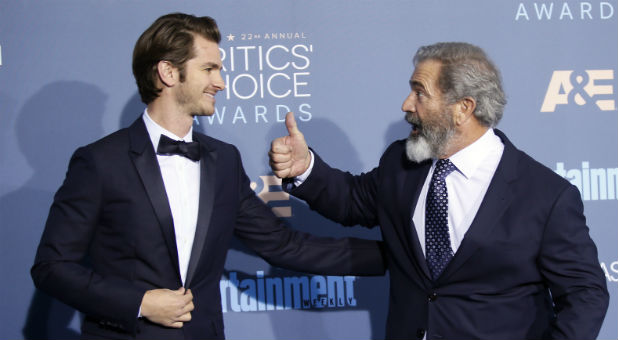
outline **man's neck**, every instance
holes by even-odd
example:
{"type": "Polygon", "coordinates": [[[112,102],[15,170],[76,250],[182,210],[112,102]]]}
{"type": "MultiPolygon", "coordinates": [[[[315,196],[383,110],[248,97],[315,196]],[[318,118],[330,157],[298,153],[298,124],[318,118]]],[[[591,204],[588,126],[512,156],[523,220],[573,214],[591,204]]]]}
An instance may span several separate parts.
{"type": "Polygon", "coordinates": [[[450,157],[459,151],[465,148],[473,143],[483,136],[489,128],[485,126],[475,125],[464,130],[460,133],[458,133],[449,141],[449,145],[446,149],[443,155],[442,154],[439,158],[445,159],[450,157]]]}
{"type": "Polygon", "coordinates": [[[193,119],[192,115],[180,113],[178,107],[159,98],[148,105],[147,109],[149,115],[152,120],[165,129],[180,137],[186,136],[189,132],[193,123],[193,119]]]}

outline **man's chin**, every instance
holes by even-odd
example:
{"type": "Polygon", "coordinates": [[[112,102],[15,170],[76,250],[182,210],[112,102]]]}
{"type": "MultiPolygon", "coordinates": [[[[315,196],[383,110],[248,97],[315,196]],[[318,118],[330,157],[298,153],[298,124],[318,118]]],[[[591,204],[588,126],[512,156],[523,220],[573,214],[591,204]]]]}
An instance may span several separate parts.
{"type": "Polygon", "coordinates": [[[406,155],[410,161],[419,163],[432,158],[432,153],[431,148],[428,142],[424,138],[416,136],[409,136],[406,142],[406,155]]]}
{"type": "Polygon", "coordinates": [[[214,114],[214,110],[202,110],[200,111],[196,111],[191,113],[192,116],[195,117],[207,116],[211,116],[214,114]]]}

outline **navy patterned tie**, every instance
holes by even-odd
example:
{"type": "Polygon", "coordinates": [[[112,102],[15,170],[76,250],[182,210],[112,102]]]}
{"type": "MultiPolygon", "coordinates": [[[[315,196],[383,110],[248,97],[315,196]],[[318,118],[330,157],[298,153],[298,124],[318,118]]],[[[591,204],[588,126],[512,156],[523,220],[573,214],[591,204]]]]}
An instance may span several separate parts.
{"type": "Polygon", "coordinates": [[[450,241],[448,226],[448,194],[446,186],[445,179],[456,167],[447,159],[441,159],[437,161],[435,169],[430,182],[426,203],[425,224],[426,260],[433,279],[436,280],[453,257],[453,253],[450,241]]]}

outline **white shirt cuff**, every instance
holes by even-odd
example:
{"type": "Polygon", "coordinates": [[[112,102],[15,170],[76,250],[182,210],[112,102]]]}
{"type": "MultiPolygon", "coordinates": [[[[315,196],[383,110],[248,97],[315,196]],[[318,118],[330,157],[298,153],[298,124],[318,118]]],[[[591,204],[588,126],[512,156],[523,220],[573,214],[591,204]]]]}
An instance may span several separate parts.
{"type": "Polygon", "coordinates": [[[311,173],[312,169],[314,165],[314,155],[312,151],[308,150],[310,154],[311,158],[310,164],[307,170],[302,174],[294,178],[294,186],[297,187],[301,185],[308,177],[311,173]]]}

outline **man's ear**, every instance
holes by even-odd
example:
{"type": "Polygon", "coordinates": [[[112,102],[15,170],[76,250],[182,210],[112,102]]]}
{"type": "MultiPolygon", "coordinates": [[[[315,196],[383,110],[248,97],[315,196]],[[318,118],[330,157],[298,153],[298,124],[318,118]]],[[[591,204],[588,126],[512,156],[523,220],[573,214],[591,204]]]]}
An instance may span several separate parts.
{"type": "Polygon", "coordinates": [[[461,125],[468,121],[472,117],[474,117],[474,112],[476,108],[476,100],[471,97],[464,97],[456,103],[456,107],[455,122],[457,125],[461,125]]]}
{"type": "Polygon", "coordinates": [[[164,86],[171,87],[178,83],[179,79],[179,74],[178,69],[168,61],[162,60],[157,63],[157,71],[159,79],[164,86]]]}

